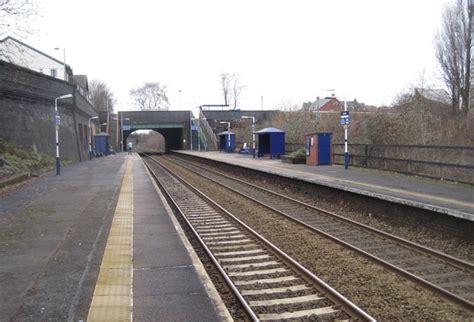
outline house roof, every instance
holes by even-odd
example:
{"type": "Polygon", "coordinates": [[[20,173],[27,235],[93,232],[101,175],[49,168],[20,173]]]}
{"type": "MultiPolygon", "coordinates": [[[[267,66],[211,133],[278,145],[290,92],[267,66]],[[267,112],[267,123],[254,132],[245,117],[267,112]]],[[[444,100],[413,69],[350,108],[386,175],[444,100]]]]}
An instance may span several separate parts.
{"type": "Polygon", "coordinates": [[[418,88],[417,88],[415,88],[415,95],[419,95],[424,98],[433,101],[440,102],[446,104],[450,104],[450,101],[448,93],[445,90],[441,89],[418,88]]]}
{"type": "MultiPolygon", "coordinates": [[[[43,52],[42,52],[35,48],[13,37],[9,36],[8,36],[1,40],[0,39],[0,43],[2,43],[10,39],[11,40],[15,42],[16,42],[22,46],[26,47],[48,58],[60,64],[64,64],[65,63],[61,61],[43,52]]],[[[72,74],[72,69],[67,63],[66,65],[66,69],[68,69],[72,74]]]]}
{"type": "Polygon", "coordinates": [[[278,129],[271,127],[267,127],[269,128],[265,128],[255,132],[257,134],[276,133],[285,133],[285,132],[279,129],[278,129]]]}
{"type": "Polygon", "coordinates": [[[321,108],[332,100],[337,99],[334,97],[327,97],[325,98],[317,98],[316,101],[311,104],[311,110],[317,110],[321,109],[321,108]]]}
{"type": "Polygon", "coordinates": [[[87,75],[73,75],[73,82],[78,85],[82,88],[87,91],[89,90],[88,85],[88,80],[87,75]]]}

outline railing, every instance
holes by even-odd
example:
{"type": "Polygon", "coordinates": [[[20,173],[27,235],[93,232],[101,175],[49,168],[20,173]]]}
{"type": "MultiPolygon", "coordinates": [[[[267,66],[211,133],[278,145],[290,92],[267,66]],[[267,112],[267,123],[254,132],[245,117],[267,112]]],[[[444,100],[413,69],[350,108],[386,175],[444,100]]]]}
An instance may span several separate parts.
{"type": "Polygon", "coordinates": [[[192,123],[194,128],[196,128],[197,134],[197,139],[198,143],[196,148],[195,146],[194,149],[204,150],[207,151],[208,149],[208,147],[207,138],[200,125],[198,120],[194,119],[193,118],[192,123]]]}
{"type": "MultiPolygon", "coordinates": [[[[450,180],[469,183],[474,183],[474,146],[468,146],[421,145],[388,145],[366,144],[349,144],[350,165],[362,167],[393,171],[402,173],[413,174],[433,178],[450,180]]],[[[333,164],[344,164],[344,144],[333,144],[333,164]]]]}
{"type": "Polygon", "coordinates": [[[205,137],[210,139],[212,146],[207,146],[212,150],[216,150],[218,149],[217,138],[215,134],[207,121],[207,120],[201,109],[199,111],[199,120],[200,126],[199,126],[202,130],[205,137]]]}

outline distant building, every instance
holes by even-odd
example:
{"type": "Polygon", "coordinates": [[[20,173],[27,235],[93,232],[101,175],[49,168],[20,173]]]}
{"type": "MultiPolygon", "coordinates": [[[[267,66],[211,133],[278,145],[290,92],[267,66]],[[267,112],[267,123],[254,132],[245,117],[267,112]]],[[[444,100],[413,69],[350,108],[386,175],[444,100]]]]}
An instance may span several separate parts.
{"type": "Polygon", "coordinates": [[[89,99],[89,94],[88,79],[87,75],[73,75],[72,77],[72,81],[76,86],[76,87],[79,91],[84,97],[89,99]]]}
{"type": "Polygon", "coordinates": [[[417,98],[421,98],[435,102],[449,105],[451,102],[450,98],[448,94],[445,90],[441,89],[419,88],[415,88],[414,98],[417,99],[417,98]]]}
{"type": "Polygon", "coordinates": [[[72,81],[73,77],[73,73],[71,67],[63,62],[40,51],[10,36],[0,40],[0,59],[47,75],[60,79],[68,81],[72,81]],[[63,69],[66,68],[66,73],[63,69]]]}
{"type": "MultiPolygon", "coordinates": [[[[317,98],[316,101],[312,102],[303,103],[303,110],[312,111],[318,111],[322,112],[333,111],[342,111],[344,108],[344,101],[340,101],[334,96],[330,96],[323,98],[317,98]]],[[[347,101],[347,109],[350,111],[366,111],[369,107],[364,104],[359,102],[355,99],[352,101],[347,101]]]]}

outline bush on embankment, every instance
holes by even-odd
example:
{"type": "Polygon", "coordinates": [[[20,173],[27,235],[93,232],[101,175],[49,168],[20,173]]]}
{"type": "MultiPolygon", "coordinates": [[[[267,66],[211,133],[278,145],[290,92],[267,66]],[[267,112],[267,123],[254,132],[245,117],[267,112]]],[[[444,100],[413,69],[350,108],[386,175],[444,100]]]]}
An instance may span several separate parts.
{"type": "Polygon", "coordinates": [[[25,147],[0,139],[0,180],[7,178],[17,173],[26,172],[37,174],[51,169],[54,167],[55,161],[54,157],[39,153],[35,147],[29,148],[25,147]]]}

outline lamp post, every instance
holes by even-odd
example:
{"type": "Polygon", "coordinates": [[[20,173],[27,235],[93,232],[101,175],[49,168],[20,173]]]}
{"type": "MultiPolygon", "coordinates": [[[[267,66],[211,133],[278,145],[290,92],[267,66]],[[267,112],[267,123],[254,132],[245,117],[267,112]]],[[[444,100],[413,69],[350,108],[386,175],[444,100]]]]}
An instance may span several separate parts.
{"type": "Polygon", "coordinates": [[[71,98],[74,96],[71,94],[68,94],[55,98],[55,128],[56,148],[56,174],[60,176],[60,165],[59,144],[59,133],[58,133],[60,122],[60,116],[58,112],[57,103],[58,100],[63,99],[71,98]]]}
{"type": "Polygon", "coordinates": [[[130,118],[123,118],[123,110],[120,114],[121,123],[120,127],[121,129],[121,152],[124,152],[123,135],[123,121],[126,120],[130,120],[130,118]]]}
{"type": "Polygon", "coordinates": [[[192,152],[193,148],[193,140],[192,133],[193,129],[192,122],[192,111],[190,111],[190,149],[192,152]]]}
{"type": "Polygon", "coordinates": [[[88,122],[89,134],[89,160],[92,160],[92,133],[91,124],[91,120],[100,118],[98,116],[94,116],[94,117],[89,118],[88,122]]]}
{"type": "Polygon", "coordinates": [[[228,122],[222,121],[218,123],[224,124],[227,124],[228,138],[228,151],[230,154],[231,149],[231,145],[230,128],[230,123],[232,122],[228,122]]]}
{"type": "Polygon", "coordinates": [[[252,119],[252,145],[253,153],[252,151],[253,157],[254,159],[255,157],[255,124],[255,117],[253,116],[243,116],[240,118],[245,119],[252,119]]]}
{"type": "Polygon", "coordinates": [[[63,62],[64,76],[64,80],[67,81],[68,81],[67,77],[66,66],[66,59],[65,48],[61,48],[57,47],[54,49],[57,50],[63,49],[63,62]]]}

